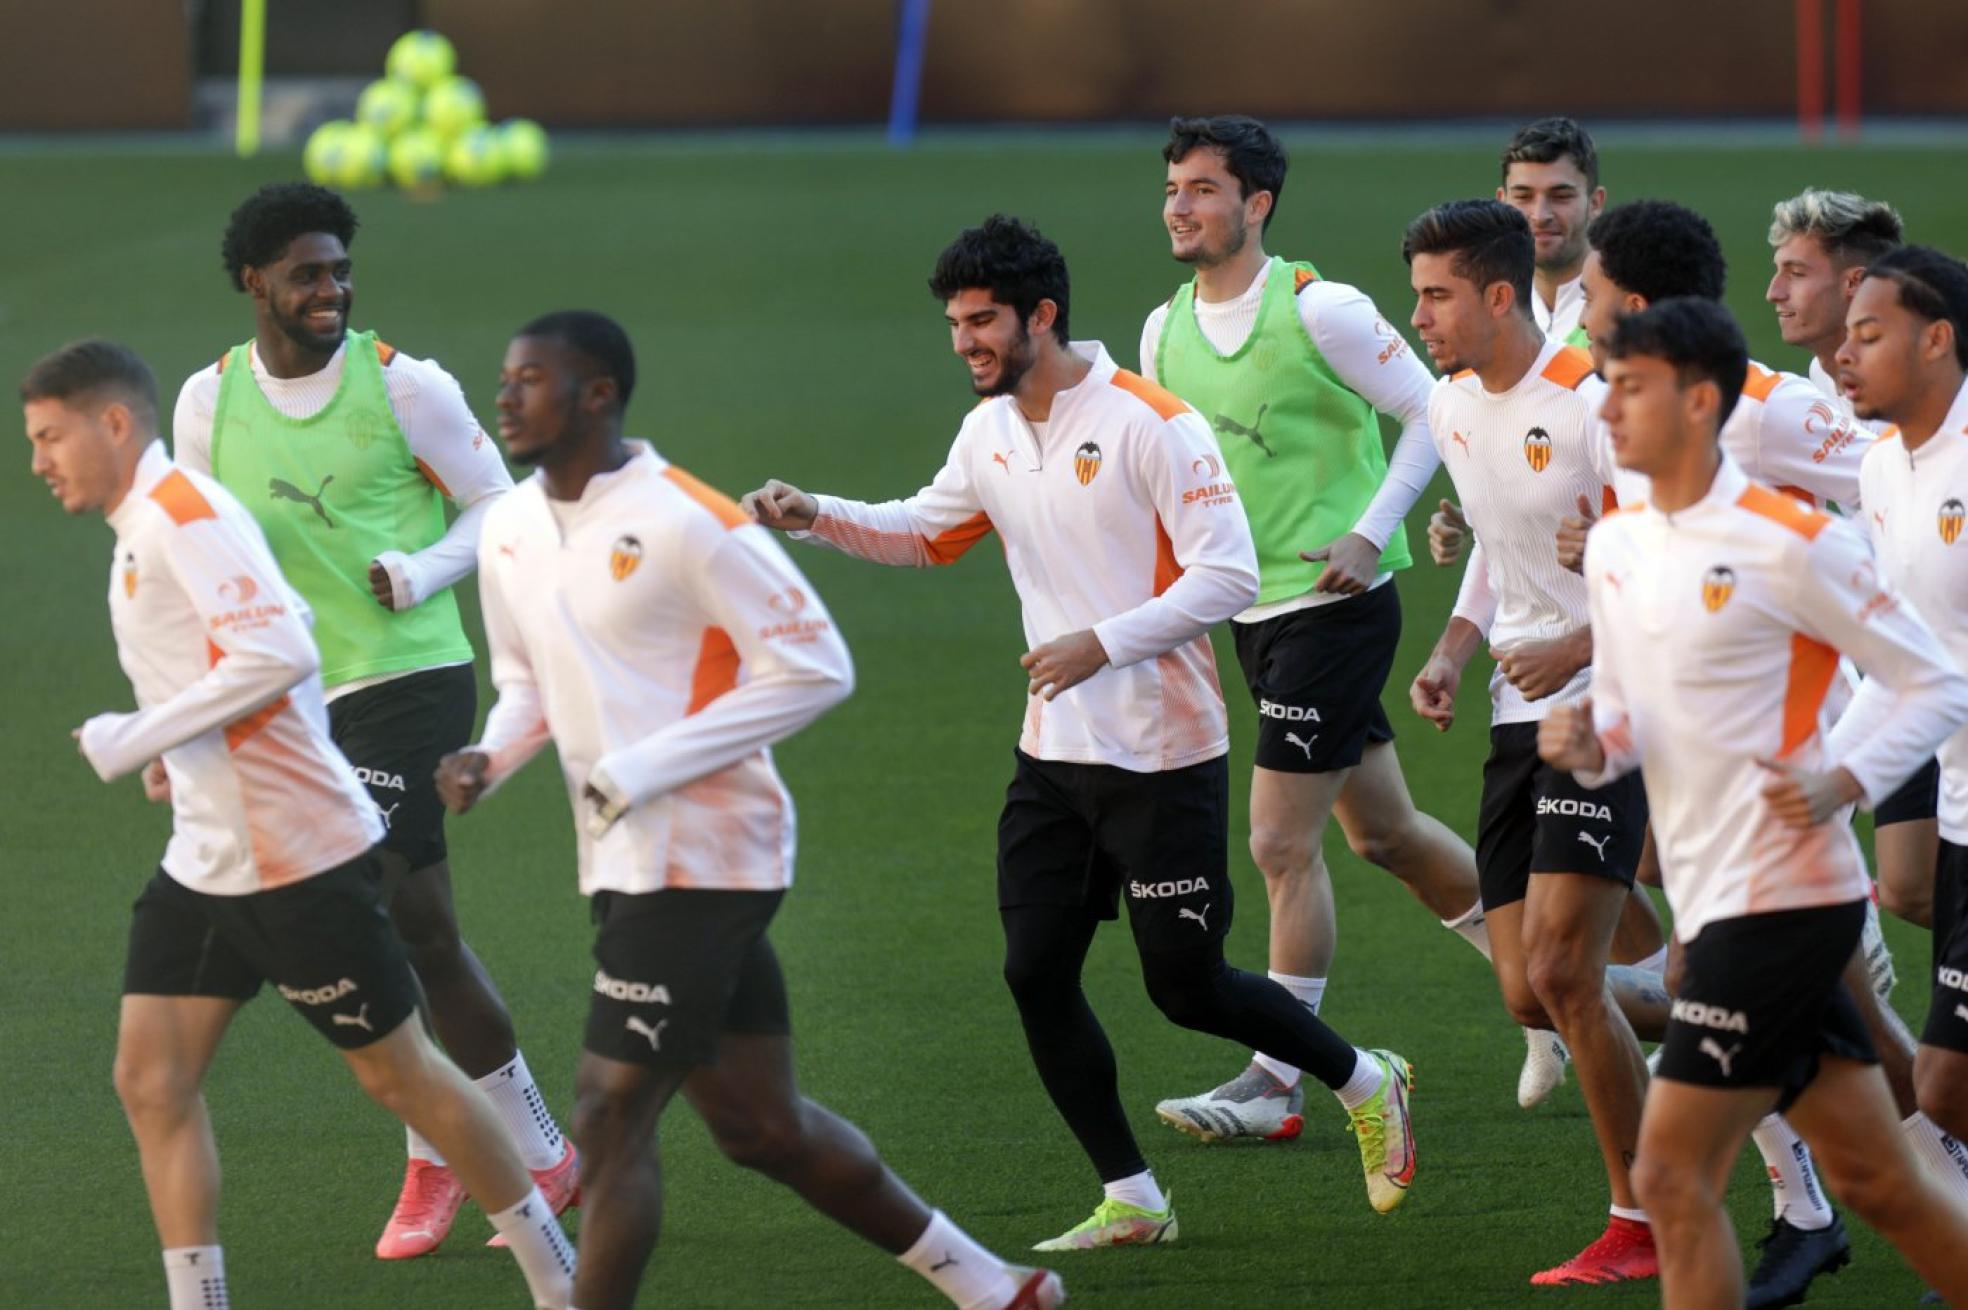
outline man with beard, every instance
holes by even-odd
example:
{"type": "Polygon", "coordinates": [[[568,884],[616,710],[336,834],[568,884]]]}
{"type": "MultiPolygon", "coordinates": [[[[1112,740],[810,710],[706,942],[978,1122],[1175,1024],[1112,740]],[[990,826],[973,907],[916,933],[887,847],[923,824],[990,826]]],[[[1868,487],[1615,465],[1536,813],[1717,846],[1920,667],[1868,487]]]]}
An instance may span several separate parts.
{"type": "Polygon", "coordinates": [[[1587,249],[1586,230],[1604,207],[1607,192],[1599,183],[1596,147],[1590,135],[1570,117],[1550,117],[1527,124],[1514,135],[1502,154],[1502,179],[1496,197],[1525,214],[1537,247],[1532,307],[1536,324],[1548,338],[1583,347],[1588,342],[1579,322],[1583,299],[1580,276],[1587,249]]]}
{"type": "MultiPolygon", "coordinates": [[[[1321,277],[1311,265],[1267,256],[1263,242],[1285,183],[1284,147],[1261,122],[1236,115],[1175,119],[1163,154],[1167,170],[1163,218],[1176,259],[1195,268],[1195,279],[1147,317],[1140,344],[1141,374],[1173,391],[1212,423],[1253,535],[1260,575],[1257,602],[1233,617],[1237,656],[1259,716],[1250,799],[1251,850],[1270,902],[1269,976],[1317,1015],[1337,948],[1333,892],[1322,849],[1329,817],[1337,817],[1355,854],[1395,875],[1436,918],[1486,955],[1488,949],[1471,850],[1451,830],[1414,807],[1392,743],[1393,729],[1379,701],[1400,639],[1401,611],[1392,573],[1411,562],[1401,522],[1439,464],[1425,420],[1431,377],[1364,293],[1321,277]],[[1390,464],[1383,450],[1376,409],[1404,425],[1390,464]]],[[[1298,1067],[1261,1051],[1238,1076],[1207,1092],[1158,1104],[1162,1120],[1209,1143],[1235,1139],[1290,1140],[1303,1130],[1303,1091],[1298,1067]]]]}
{"type": "MultiPolygon", "coordinates": [[[[432,780],[439,757],[470,739],[477,688],[452,586],[472,571],[483,517],[512,481],[453,378],[434,362],[412,358],[365,332],[349,331],[355,214],[336,193],[307,184],[273,184],[248,197],[231,215],[222,246],[232,285],[253,299],[255,336],[185,382],[173,416],[177,460],[225,485],[258,520],[286,576],[316,612],[331,733],[374,799],[387,827],[381,846],[390,910],[421,984],[428,1018],[449,1055],[491,1096],[556,1213],[575,1200],[577,1165],[519,1052],[509,1013],[486,971],[460,937],[452,897],[442,810],[432,780]],[[443,502],[448,497],[461,511],[447,530],[443,502]]],[[[447,1236],[466,1193],[440,1154],[412,1129],[402,1192],[375,1250],[380,1259],[410,1258],[433,1251],[447,1236]]]]}
{"type": "Polygon", "coordinates": [[[917,567],[951,562],[995,528],[1023,609],[1029,706],[999,827],[998,896],[1006,947],[1005,970],[1042,1083],[1095,1167],[1106,1194],[1090,1218],[1038,1249],[1081,1249],[1174,1240],[1174,1206],[1144,1161],[1119,1102],[1114,1054],[1081,988],[1081,967],[1098,925],[1125,899],[1147,993],[1172,1022],[1278,1055],[1335,1091],[1357,1136],[1371,1205],[1384,1214],[1401,1204],[1416,1170],[1407,1106],[1412,1070],[1398,1054],[1353,1048],[1275,981],[1229,967],[1222,952],[1233,902],[1227,866],[1228,727],[1207,630],[1250,606],[1260,586],[1249,526],[1209,425],[1171,392],[1117,367],[1099,342],[1070,342],[1068,269],[1056,245],[1017,219],[995,214],[942,251],[930,283],[981,403],[970,411],[935,481],[910,498],[878,505],[808,494],[775,479],[745,498],[758,521],[882,564],[917,567]]]}

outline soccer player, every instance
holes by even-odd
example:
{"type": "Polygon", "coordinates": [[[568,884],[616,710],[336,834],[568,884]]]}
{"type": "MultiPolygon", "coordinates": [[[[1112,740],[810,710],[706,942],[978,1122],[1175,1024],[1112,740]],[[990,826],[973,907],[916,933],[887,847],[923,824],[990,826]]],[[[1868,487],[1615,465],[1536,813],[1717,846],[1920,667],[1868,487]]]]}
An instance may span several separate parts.
{"type": "Polygon", "coordinates": [[[761,522],[878,563],[917,567],[950,562],[995,529],[1023,609],[1028,705],[998,834],[998,899],[1007,952],[1004,969],[1040,1079],[1099,1174],[1106,1195],[1088,1219],[1038,1249],[1080,1249],[1176,1239],[1174,1206],[1144,1161],[1118,1099],[1114,1054],[1081,988],[1081,967],[1097,927],[1125,901],[1148,995],[1172,1022],[1268,1052],[1319,1079],[1345,1105],[1359,1143],[1370,1203],[1382,1213],[1400,1205],[1416,1172],[1408,1105],[1412,1070],[1398,1054],[1353,1048],[1275,981],[1229,967],[1222,952],[1233,902],[1227,867],[1227,717],[1206,632],[1254,602],[1260,582],[1248,524],[1208,423],[1169,391],[1117,367],[1100,343],[1069,340],[1069,273],[1057,247],[1024,222],[995,214],[944,249],[929,282],[981,403],[970,411],[933,482],[912,497],[880,505],[812,495],[774,479],[744,501],[761,522]]]}
{"type": "Polygon", "coordinates": [[[71,514],[102,513],[116,534],[107,594],[118,654],[140,708],[93,716],[74,733],[82,755],[106,782],[163,761],[174,831],[157,870],[133,906],[113,1077],[136,1141],[163,1256],[171,1310],[209,1310],[229,1304],[217,1227],[219,1163],[201,1083],[234,1014],[267,982],[341,1052],[364,1092],[441,1148],[516,1255],[537,1307],[566,1307],[574,1256],[488,1098],[436,1049],[412,1016],[417,985],[381,904],[381,871],[374,849],[383,826],[349,764],[330,739],[306,603],[288,588],[257,525],[231,495],[207,477],[174,466],[157,435],[157,390],[150,369],[128,348],[95,339],[65,347],[37,363],[20,386],[34,471],[71,514]]]}
{"type": "Polygon", "coordinates": [[[1568,117],[1547,117],[1523,126],[1511,139],[1502,153],[1502,177],[1496,198],[1519,210],[1530,224],[1537,249],[1531,306],[1537,326],[1551,339],[1582,347],[1588,343],[1578,321],[1583,302],[1581,274],[1587,250],[1586,231],[1605,206],[1606,190],[1600,183],[1596,147],[1588,131],[1568,117]]]}
{"type": "MultiPolygon", "coordinates": [[[[1903,221],[1890,205],[1848,192],[1825,191],[1813,187],[1775,205],[1769,235],[1775,269],[1766,292],[1785,343],[1810,352],[1809,378],[1848,426],[1863,425],[1835,381],[1835,354],[1845,339],[1845,316],[1867,265],[1903,243],[1903,221]]],[[[1937,815],[1939,764],[1931,761],[1874,810],[1875,844],[1881,906],[1924,928],[1931,923],[1933,875],[1938,854],[1937,815]]],[[[1823,422],[1818,428],[1828,436],[1833,424],[1823,422]]]]}
{"type": "MultiPolygon", "coordinates": [[[[287,576],[316,612],[331,731],[385,818],[386,903],[418,977],[432,1026],[450,1056],[489,1093],[557,1214],[575,1201],[577,1167],[516,1044],[511,1018],[491,979],[458,933],[440,802],[432,782],[438,758],[469,740],[477,710],[472,654],[450,587],[472,571],[482,519],[512,481],[453,378],[434,362],[412,358],[365,332],[351,332],[353,212],[339,195],[307,184],[272,184],[234,210],[223,240],[223,261],[235,288],[252,297],[256,335],[184,382],[173,418],[178,461],[225,484],[258,520],[287,576]],[[447,529],[443,505],[448,497],[462,509],[447,529]]],[[[465,1197],[460,1181],[432,1144],[410,1131],[403,1188],[375,1251],[384,1260],[421,1256],[443,1242],[465,1197]]]]}
{"type": "Polygon", "coordinates": [[[1610,1183],[1613,1209],[1604,1234],[1574,1257],[1533,1277],[1534,1284],[1602,1283],[1653,1276],[1656,1270],[1652,1236],[1628,1182],[1646,1076],[1639,1046],[1623,1007],[1658,1024],[1667,998],[1650,975],[1608,977],[1611,938],[1631,887],[1646,821],[1637,779],[1589,792],[1536,758],[1537,723],[1556,705],[1576,703],[1587,694],[1590,641],[1582,581],[1559,564],[1552,544],[1555,525],[1581,498],[1600,499],[1609,480],[1591,409],[1578,389],[1593,370],[1584,350],[1547,340],[1530,314],[1535,242],[1521,213],[1497,200],[1441,204],[1411,222],[1402,243],[1417,301],[1411,322],[1444,376],[1430,398],[1429,425],[1477,537],[1453,615],[1410,691],[1415,710],[1443,731],[1450,729],[1463,666],[1486,641],[1496,658],[1490,756],[1485,766],[1477,860],[1496,973],[1511,1017],[1528,1027],[1557,1029],[1571,1051],[1610,1183]]]}
{"type": "Polygon", "coordinates": [[[581,1145],[586,1208],[573,1304],[585,1310],[627,1310],[656,1241],[662,1202],[657,1124],[678,1092],[696,1109],[725,1155],[791,1188],[821,1212],[898,1257],[964,1310],[1049,1310],[1065,1299],[1056,1274],[1008,1266],[910,1193],[856,1127],[800,1094],[794,1076],[786,989],[766,931],[793,877],[794,808],[768,750],[852,692],[850,657],[821,600],[777,544],[725,497],[622,433],[637,374],[627,334],[602,314],[569,310],[533,320],[509,344],[501,372],[498,427],[513,459],[538,471],[488,514],[480,546],[480,585],[498,698],[479,744],[444,758],[438,783],[448,805],[462,814],[554,740],[575,815],[580,890],[594,902],[596,971],[578,1075],[574,1133],[581,1145]]]}
{"type": "MultiPolygon", "coordinates": [[[[1873,261],[1852,300],[1845,341],[1837,353],[1838,381],[1861,417],[1893,424],[1868,453],[1861,471],[1867,521],[1879,570],[1941,634],[1956,659],[1968,658],[1968,612],[1963,609],[1963,584],[1968,575],[1960,542],[1968,487],[1968,265],[1928,247],[1906,246],[1873,261]]],[[[1944,1175],[1958,1172],[1963,1139],[1968,1137],[1968,903],[1968,730],[1951,735],[1941,747],[1940,854],[1934,880],[1932,997],[1914,1070],[1921,1113],[1950,1136],[1937,1142],[1908,1122],[1908,1134],[1929,1164],[1944,1175]]],[[[1861,744],[1876,733],[1882,691],[1868,680],[1834,738],[1861,744]]]]}
{"type": "Polygon", "coordinates": [[[1604,410],[1619,463],[1650,478],[1650,502],[1609,517],[1589,535],[1587,569],[1595,642],[1592,700],[1554,710],[1539,731],[1542,758],[1590,786],[1613,785],[1642,765],[1684,962],[1658,1076],[1648,1097],[1634,1181],[1658,1231],[1664,1304],[1670,1308],[1743,1304],[1742,1266],[1722,1201],[1745,1136],[1771,1109],[1783,1109],[1811,1142],[1841,1198],[1899,1248],[1950,1304],[1968,1304],[1968,1209],[1925,1174],[1896,1128],[1893,1103],[1845,978],[1860,935],[1870,888],[1861,851],[1840,810],[1885,796],[1968,717],[1968,681],[1918,618],[1880,578],[1857,530],[1751,481],[1719,444],[1719,431],[1748,372],[1747,352],[1733,320],[1711,299],[1670,299],[1623,320],[1611,336],[1604,410]],[[1858,662],[1882,706],[1872,732],[1826,746],[1826,701],[1841,653],[1858,662]]]}
{"type": "MultiPolygon", "coordinates": [[[[1363,293],[1265,253],[1262,242],[1284,184],[1287,154],[1264,125],[1248,117],[1174,119],[1168,144],[1164,220],[1177,260],[1196,268],[1195,279],[1147,317],[1140,345],[1141,375],[1166,387],[1211,421],[1258,548],[1258,602],[1233,618],[1238,659],[1259,714],[1250,799],[1251,850],[1271,902],[1269,976],[1318,1014],[1337,944],[1332,887],[1322,851],[1328,816],[1336,816],[1355,854],[1392,872],[1442,923],[1488,955],[1472,853],[1453,832],[1414,808],[1379,699],[1398,647],[1401,615],[1392,574],[1412,562],[1400,523],[1440,464],[1424,416],[1432,377],[1363,293]],[[1389,465],[1374,410],[1397,416],[1404,428],[1389,465]]],[[[1242,1074],[1209,1092],[1158,1104],[1161,1119],[1205,1141],[1294,1138],[1303,1127],[1299,1069],[1269,1054],[1257,1054],[1242,1074]]]]}

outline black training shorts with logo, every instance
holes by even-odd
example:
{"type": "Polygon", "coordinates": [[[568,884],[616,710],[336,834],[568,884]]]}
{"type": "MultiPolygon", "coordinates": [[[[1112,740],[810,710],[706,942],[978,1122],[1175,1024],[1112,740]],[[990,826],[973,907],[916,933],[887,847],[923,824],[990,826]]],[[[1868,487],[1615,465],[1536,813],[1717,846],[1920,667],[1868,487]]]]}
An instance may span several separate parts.
{"type": "Polygon", "coordinates": [[[584,1038],[585,1049],[606,1059],[677,1071],[714,1062],[722,1034],[789,1035],[791,1018],[782,973],[766,934],[785,892],[667,888],[648,893],[596,892],[591,913],[598,929],[593,951],[597,965],[584,1038]]]}
{"type": "Polygon", "coordinates": [[[1401,607],[1392,580],[1359,595],[1291,612],[1254,623],[1232,623],[1236,654],[1259,715],[1254,764],[1268,770],[1296,773],[1330,772],[1358,765],[1368,745],[1392,741],[1395,734],[1380,699],[1393,665],[1401,632],[1401,607]]]}
{"type": "Polygon", "coordinates": [[[1968,848],[1942,840],[1936,870],[1932,917],[1932,946],[1934,977],[1929,1013],[1921,1035],[1921,1043],[1968,1054],[1968,848]]]}
{"type": "Polygon", "coordinates": [[[381,847],[407,860],[410,871],[426,869],[445,859],[444,808],[435,788],[435,772],[440,759],[470,743],[476,716],[476,677],[469,664],[416,671],[329,701],[331,737],[363,781],[387,825],[381,847]]]}
{"type": "Polygon", "coordinates": [[[1741,916],[1709,922],[1684,951],[1684,970],[1661,1049],[1659,1077],[1713,1088],[1777,1088],[1779,1111],[1787,1108],[1816,1076],[1822,1055],[1874,1064],[1877,1057],[1862,1016],[1843,978],[1857,948],[1865,917],[1864,901],[1741,916]]]}
{"type": "Polygon", "coordinates": [[[1117,918],[1119,901],[1126,899],[1133,936],[1141,952],[1180,951],[1220,941],[1228,931],[1233,903],[1227,864],[1228,765],[1224,756],[1176,769],[1142,773],[1106,765],[1041,761],[1020,752],[999,823],[998,892],[1000,909],[1045,905],[1090,913],[1101,919],[1117,918]]]}
{"type": "Polygon", "coordinates": [[[187,888],[158,868],[133,906],[123,985],[124,995],[205,996],[247,1001],[267,982],[331,1042],[344,1049],[358,1049],[393,1032],[414,1010],[417,989],[403,946],[382,905],[382,868],[373,850],[343,865],[271,890],[235,896],[212,895],[187,888]]]}
{"type": "Polygon", "coordinates": [[[1485,764],[1476,853],[1482,902],[1489,910],[1523,900],[1532,873],[1573,873],[1602,876],[1631,887],[1645,837],[1647,811],[1641,776],[1633,772],[1597,790],[1579,785],[1570,773],[1553,769],[1537,755],[1537,723],[1510,723],[1491,727],[1491,753],[1485,764]]]}
{"type": "Polygon", "coordinates": [[[1897,789],[1877,805],[1874,812],[1875,828],[1913,821],[1932,820],[1937,818],[1940,775],[1938,759],[1930,759],[1897,789]]]}

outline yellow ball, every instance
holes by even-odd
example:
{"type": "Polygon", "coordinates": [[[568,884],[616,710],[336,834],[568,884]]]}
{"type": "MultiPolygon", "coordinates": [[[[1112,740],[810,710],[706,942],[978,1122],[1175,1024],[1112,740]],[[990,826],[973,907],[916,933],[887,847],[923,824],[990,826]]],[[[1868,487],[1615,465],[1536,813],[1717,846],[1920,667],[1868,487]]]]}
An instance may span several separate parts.
{"type": "Polygon", "coordinates": [[[519,118],[506,121],[498,129],[507,173],[517,180],[534,180],[544,172],[550,156],[547,133],[538,123],[528,119],[519,118]]]}
{"type": "Polygon", "coordinates": [[[356,124],[347,131],[338,143],[338,158],[336,170],[336,185],[349,189],[366,189],[380,185],[384,177],[388,161],[388,144],[382,133],[365,124],[356,124]]]}
{"type": "Polygon", "coordinates": [[[386,139],[411,126],[417,118],[419,101],[417,88],[408,82],[393,78],[384,78],[370,83],[362,92],[357,103],[356,118],[358,122],[375,130],[386,139]]]}
{"type": "Polygon", "coordinates": [[[344,151],[344,139],[356,126],[348,120],[331,120],[318,126],[309,137],[304,147],[303,162],[304,171],[309,180],[321,186],[339,185],[339,170],[344,151]]]}
{"type": "Polygon", "coordinates": [[[427,187],[441,180],[443,170],[445,143],[437,134],[426,128],[414,127],[400,134],[390,144],[388,150],[388,171],[391,178],[398,186],[408,189],[427,187]]]}
{"type": "Polygon", "coordinates": [[[417,30],[403,34],[393,43],[386,58],[386,71],[389,76],[419,87],[428,87],[455,72],[456,57],[454,48],[447,38],[433,31],[417,30]]]}
{"type": "Polygon", "coordinates": [[[495,185],[504,179],[506,168],[500,136],[495,130],[481,125],[466,130],[451,143],[446,156],[446,176],[461,186],[478,187],[495,185]]]}
{"type": "Polygon", "coordinates": [[[454,76],[444,79],[430,88],[425,95],[423,111],[425,125],[446,138],[454,138],[469,128],[482,124],[485,118],[485,102],[479,87],[469,78],[454,76]]]}

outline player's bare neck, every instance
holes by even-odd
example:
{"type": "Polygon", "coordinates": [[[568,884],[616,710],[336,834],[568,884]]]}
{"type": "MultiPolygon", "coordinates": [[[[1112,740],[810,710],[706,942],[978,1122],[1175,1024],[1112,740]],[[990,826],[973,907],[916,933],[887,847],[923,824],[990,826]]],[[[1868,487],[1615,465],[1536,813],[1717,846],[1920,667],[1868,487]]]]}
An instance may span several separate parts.
{"type": "Polygon", "coordinates": [[[1520,313],[1512,315],[1501,330],[1489,359],[1474,369],[1485,390],[1496,395],[1506,392],[1518,385],[1534,366],[1545,344],[1543,336],[1529,317],[1520,313]]]}
{"type": "Polygon", "coordinates": [[[1714,433],[1691,439],[1660,471],[1650,474],[1649,500],[1663,513],[1671,515],[1700,502],[1709,492],[1719,471],[1720,463],[1719,449],[1714,433]]]}
{"type": "Polygon", "coordinates": [[[255,351],[260,364],[271,377],[288,380],[311,376],[326,368],[341,344],[325,352],[307,349],[277,329],[261,330],[256,338],[255,351]]]}
{"type": "Polygon", "coordinates": [[[1053,339],[1040,346],[1037,360],[1020,381],[1013,395],[1015,404],[1027,421],[1036,423],[1049,421],[1054,396],[1075,386],[1087,376],[1092,365],[1053,339]]]}
{"type": "Polygon", "coordinates": [[[1559,268],[1547,269],[1540,266],[1534,270],[1534,292],[1542,301],[1548,311],[1555,311],[1558,292],[1561,287],[1577,279],[1581,273],[1583,262],[1582,257],[1578,262],[1559,268]]]}
{"type": "Polygon", "coordinates": [[[1935,378],[1933,385],[1925,389],[1907,408],[1906,416],[1895,419],[1903,446],[1909,454],[1918,450],[1937,434],[1960,392],[1964,382],[1964,372],[1957,367],[1935,378]]]}
{"type": "Polygon", "coordinates": [[[1196,298],[1203,303],[1218,303],[1234,300],[1243,295],[1266,269],[1269,259],[1259,240],[1250,240],[1234,255],[1223,261],[1205,266],[1199,265],[1196,274],[1196,298]]]}
{"type": "Polygon", "coordinates": [[[567,502],[580,501],[593,477],[617,471],[626,465],[632,454],[618,433],[602,439],[576,445],[563,456],[542,461],[541,467],[547,496],[552,500],[567,502]]]}

